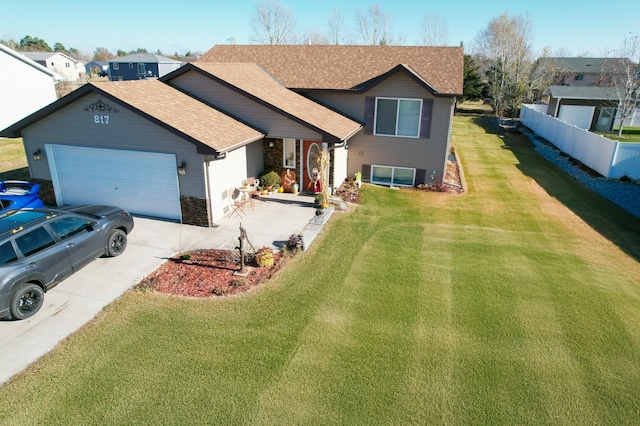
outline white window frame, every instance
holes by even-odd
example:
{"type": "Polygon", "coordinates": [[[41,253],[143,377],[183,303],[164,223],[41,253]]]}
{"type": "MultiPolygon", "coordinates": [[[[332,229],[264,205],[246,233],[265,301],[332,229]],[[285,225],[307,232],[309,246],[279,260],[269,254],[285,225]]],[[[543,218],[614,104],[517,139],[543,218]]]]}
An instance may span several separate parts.
{"type": "Polygon", "coordinates": [[[406,98],[384,97],[376,97],[375,102],[375,107],[374,120],[373,127],[374,135],[379,136],[395,137],[416,139],[420,137],[422,121],[423,104],[423,100],[418,98],[406,98]],[[411,135],[398,135],[399,116],[399,112],[400,106],[401,101],[412,101],[419,102],[420,108],[419,107],[417,132],[415,136],[411,135]],[[397,101],[396,118],[395,122],[396,126],[394,134],[377,133],[378,115],[378,101],[382,99],[383,100],[393,100],[397,101]]]}
{"type": "Polygon", "coordinates": [[[146,63],[137,63],[137,70],[138,74],[146,74],[146,63]]]}
{"type": "Polygon", "coordinates": [[[295,169],[297,161],[296,154],[296,139],[292,138],[283,138],[283,168],[290,169],[295,169]],[[287,154],[289,153],[293,155],[293,164],[287,163],[287,154]],[[287,149],[287,145],[291,145],[289,150],[287,149]]]}
{"type": "Polygon", "coordinates": [[[129,63],[129,68],[131,69],[135,68],[133,66],[133,63],[129,63]]]}
{"type": "Polygon", "coordinates": [[[412,187],[415,186],[416,168],[406,167],[393,166],[383,165],[371,165],[370,176],[370,182],[373,184],[396,186],[412,187]],[[412,170],[413,172],[413,178],[411,184],[402,184],[394,183],[395,169],[412,170]],[[391,169],[391,182],[377,181],[374,178],[375,174],[373,169],[377,167],[380,168],[384,168],[391,169]]]}
{"type": "Polygon", "coordinates": [[[113,69],[115,70],[119,70],[119,63],[115,62],[114,64],[113,62],[113,69]]]}

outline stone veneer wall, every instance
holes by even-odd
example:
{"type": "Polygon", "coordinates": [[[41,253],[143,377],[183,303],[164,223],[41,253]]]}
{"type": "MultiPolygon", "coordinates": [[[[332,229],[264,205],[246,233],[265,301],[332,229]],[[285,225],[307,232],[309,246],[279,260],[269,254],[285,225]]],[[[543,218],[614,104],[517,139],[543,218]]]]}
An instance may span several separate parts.
{"type": "Polygon", "coordinates": [[[204,198],[189,197],[181,196],[180,198],[182,217],[182,223],[185,224],[206,227],[212,226],[207,200],[204,198]]]}
{"type": "Polygon", "coordinates": [[[52,181],[45,180],[39,179],[31,179],[31,182],[34,183],[40,184],[39,196],[45,205],[52,206],[56,206],[57,204],[54,190],[52,181]]]}

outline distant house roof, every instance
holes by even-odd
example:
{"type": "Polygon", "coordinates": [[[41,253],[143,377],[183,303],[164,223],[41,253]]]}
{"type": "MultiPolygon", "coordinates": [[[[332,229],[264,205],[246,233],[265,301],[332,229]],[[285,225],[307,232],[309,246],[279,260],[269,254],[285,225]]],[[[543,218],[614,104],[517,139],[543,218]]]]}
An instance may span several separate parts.
{"type": "Polygon", "coordinates": [[[288,89],[258,65],[253,63],[197,63],[186,65],[164,77],[161,81],[167,81],[190,70],[195,70],[241,93],[255,102],[262,104],[283,114],[289,118],[321,134],[329,141],[343,141],[349,138],[361,128],[361,124],[288,89]]]}
{"type": "Polygon", "coordinates": [[[371,82],[402,64],[432,88],[435,95],[461,95],[463,90],[463,70],[464,56],[462,47],[390,46],[346,46],[324,45],[217,45],[204,54],[196,63],[211,62],[258,63],[287,87],[294,90],[366,90],[367,83],[371,82]]]}
{"type": "Polygon", "coordinates": [[[182,63],[179,61],[159,55],[150,53],[136,53],[128,55],[121,57],[117,57],[109,60],[110,63],[170,63],[182,63]]]}
{"type": "Polygon", "coordinates": [[[63,80],[63,77],[34,61],[23,54],[25,52],[18,52],[0,43],[0,51],[4,52],[10,56],[42,72],[51,76],[55,81],[63,80]]]}
{"type": "Polygon", "coordinates": [[[621,62],[625,64],[632,62],[625,58],[599,58],[577,57],[547,57],[538,59],[543,62],[551,62],[558,68],[578,74],[598,74],[602,73],[606,74],[610,74],[614,72],[614,64],[621,62]]]}
{"type": "Polygon", "coordinates": [[[583,86],[550,86],[542,93],[545,95],[549,95],[555,98],[564,98],[590,100],[618,100],[617,92],[615,88],[611,87],[583,86]]]}
{"type": "Polygon", "coordinates": [[[54,56],[59,55],[63,56],[74,62],[78,62],[69,56],[61,52],[19,52],[24,56],[35,61],[45,61],[54,56]]]}
{"type": "Polygon", "coordinates": [[[127,107],[147,119],[196,145],[198,153],[211,155],[223,153],[262,138],[264,134],[257,130],[157,80],[138,80],[134,81],[89,83],[37,112],[16,123],[3,131],[1,136],[18,137],[22,129],[90,93],[97,93],[127,107]]]}

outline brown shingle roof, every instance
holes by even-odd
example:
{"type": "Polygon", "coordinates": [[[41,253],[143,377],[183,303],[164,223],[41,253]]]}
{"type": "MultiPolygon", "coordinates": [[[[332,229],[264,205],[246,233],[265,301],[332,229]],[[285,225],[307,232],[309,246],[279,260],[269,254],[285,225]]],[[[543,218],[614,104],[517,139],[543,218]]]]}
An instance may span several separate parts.
{"type": "Polygon", "coordinates": [[[96,88],[121,101],[186,136],[218,152],[224,152],[230,149],[262,138],[264,134],[259,131],[248,126],[221,112],[214,109],[166,84],[156,80],[140,80],[136,81],[110,82],[100,82],[92,83],[96,88]]]}
{"type": "Polygon", "coordinates": [[[338,141],[342,141],[348,138],[360,129],[361,125],[357,122],[312,101],[286,88],[256,63],[199,63],[191,64],[208,74],[240,91],[257,102],[267,105],[272,108],[330,138],[338,141]]]}
{"type": "Polygon", "coordinates": [[[438,94],[462,95],[463,83],[463,47],[389,46],[345,46],[323,45],[217,45],[204,54],[197,62],[252,62],[260,64],[290,89],[319,89],[352,90],[402,64],[412,69],[435,89],[438,94]]]}

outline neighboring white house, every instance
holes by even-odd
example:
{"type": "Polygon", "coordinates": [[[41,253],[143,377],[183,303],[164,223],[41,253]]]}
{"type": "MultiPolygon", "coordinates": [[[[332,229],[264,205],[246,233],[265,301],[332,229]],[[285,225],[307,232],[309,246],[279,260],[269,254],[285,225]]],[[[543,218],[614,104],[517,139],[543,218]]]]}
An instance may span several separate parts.
{"type": "Polygon", "coordinates": [[[20,52],[26,57],[33,60],[48,69],[62,76],[66,81],[76,81],[85,71],[84,64],[60,52],[20,52]]]}
{"type": "Polygon", "coordinates": [[[0,46],[0,130],[5,128],[45,106],[57,99],[55,87],[55,83],[63,78],[58,75],[19,53],[1,44],[0,46]]]}

